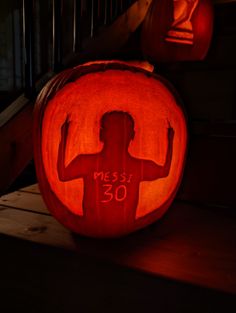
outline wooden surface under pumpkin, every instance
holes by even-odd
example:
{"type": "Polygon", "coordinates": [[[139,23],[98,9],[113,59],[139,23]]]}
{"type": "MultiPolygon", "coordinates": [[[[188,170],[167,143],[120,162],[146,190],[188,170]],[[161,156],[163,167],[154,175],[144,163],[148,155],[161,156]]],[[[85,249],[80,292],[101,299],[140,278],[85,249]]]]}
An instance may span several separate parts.
{"type": "MultiPolygon", "coordinates": [[[[163,218],[149,227],[124,238],[105,240],[96,240],[92,238],[86,238],[72,233],[57,222],[48,211],[41,196],[37,185],[32,185],[7,195],[0,197],[0,231],[2,243],[5,238],[18,238],[14,246],[9,244],[2,254],[2,259],[6,259],[10,274],[6,281],[10,286],[9,277],[15,284],[16,280],[15,273],[12,269],[17,266],[20,274],[22,269],[28,273],[29,267],[24,264],[35,264],[35,260],[41,260],[50,265],[51,270],[43,273],[47,276],[54,271],[57,264],[69,256],[69,251],[74,251],[73,259],[76,265],[85,257],[85,264],[93,263],[97,270],[98,262],[102,261],[104,270],[111,264],[119,265],[114,272],[120,269],[131,269],[132,273],[146,274],[147,280],[156,281],[161,279],[160,288],[156,289],[151,297],[153,305],[162,300],[160,293],[164,287],[164,280],[169,281],[173,288],[173,294],[179,291],[181,284],[184,288],[182,298],[173,304],[173,309],[169,312],[181,312],[187,306],[186,312],[230,312],[233,310],[228,310],[230,298],[222,303],[222,296],[227,295],[234,299],[234,307],[236,307],[236,272],[235,268],[236,250],[235,237],[236,239],[235,210],[185,203],[187,202],[175,200],[166,214],[163,218]],[[22,247],[28,241],[34,243],[28,257],[24,255],[22,247]],[[60,248],[62,256],[55,257],[55,261],[49,262],[49,252],[55,256],[55,247],[60,248]],[[186,302],[186,295],[191,290],[191,286],[201,287],[193,292],[194,297],[186,302]],[[48,251],[37,252],[39,257],[35,257],[35,251],[41,251],[39,247],[49,247],[48,251]],[[24,260],[22,267],[15,260],[16,255],[24,260]],[[218,291],[210,298],[209,292],[218,291]],[[8,252],[12,254],[11,258],[5,258],[8,252]],[[197,306],[191,311],[194,302],[197,306]],[[179,282],[177,287],[174,282],[179,282]],[[177,306],[182,308],[177,310],[177,306]]],[[[78,269],[65,263],[55,275],[60,282],[62,273],[73,277],[78,275],[74,288],[80,303],[83,298],[77,288],[84,289],[84,285],[81,281],[81,276],[77,273],[78,269]]],[[[134,285],[127,289],[127,294],[135,289],[135,301],[139,301],[139,297],[136,293],[137,286],[132,279],[126,278],[134,285]]],[[[141,299],[152,289],[149,284],[145,284],[141,299]]],[[[97,281],[95,276],[89,286],[89,291],[95,282],[99,282],[99,290],[104,277],[97,281]]],[[[168,287],[164,297],[164,302],[169,298],[168,287]]],[[[31,290],[32,286],[27,279],[27,289],[31,290]]],[[[121,294],[117,294],[115,301],[116,306],[121,294]]],[[[55,279],[48,279],[55,287],[55,279]]],[[[94,298],[98,290],[94,289],[92,294],[94,298]]],[[[64,284],[67,291],[70,283],[64,284]]],[[[113,282],[117,287],[117,278],[113,282]]],[[[112,288],[113,284],[109,284],[108,289],[112,288]]],[[[7,275],[4,267],[3,275],[7,275]]],[[[35,267],[38,275],[39,268],[35,267]]],[[[46,285],[42,285],[43,291],[46,285]]],[[[86,271],[83,266],[82,272],[86,271]]],[[[60,288],[64,285],[59,283],[60,288]]],[[[124,286],[122,281],[122,291],[124,286]]],[[[27,275],[22,279],[26,279],[27,275]]]]}
{"type": "Polygon", "coordinates": [[[140,68],[118,63],[103,63],[80,66],[63,72],[48,83],[37,99],[34,124],[34,144],[36,168],[41,192],[48,209],[61,223],[75,232],[94,237],[110,237],[119,236],[132,232],[149,224],[160,218],[166,211],[173,200],[181,180],[185,158],[187,135],[185,118],[181,108],[181,103],[174,88],[164,79],[140,68]]]}

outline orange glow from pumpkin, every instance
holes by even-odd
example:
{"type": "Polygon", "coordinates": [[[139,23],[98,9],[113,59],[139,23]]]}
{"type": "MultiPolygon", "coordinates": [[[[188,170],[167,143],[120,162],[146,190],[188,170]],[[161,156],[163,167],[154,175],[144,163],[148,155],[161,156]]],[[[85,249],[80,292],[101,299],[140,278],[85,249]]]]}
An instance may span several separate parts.
{"type": "Polygon", "coordinates": [[[52,191],[57,198],[72,215],[74,220],[69,222],[57,216],[56,208],[52,209],[53,213],[67,226],[75,231],[94,236],[118,236],[142,227],[162,216],[167,209],[175,194],[179,185],[182,174],[185,157],[187,138],[185,118],[175,96],[162,79],[146,75],[144,71],[111,69],[89,73],[80,77],[74,81],[68,83],[47,103],[42,122],[41,142],[42,160],[47,180],[52,191]],[[58,157],[64,124],[67,129],[65,159],[65,168],[75,159],[75,164],[67,179],[62,179],[58,172],[58,157]],[[173,128],[174,134],[170,167],[166,176],[155,174],[155,166],[164,167],[169,149],[168,128],[173,128]],[[129,137],[132,131],[129,125],[129,119],[134,121],[134,132],[132,138],[125,142],[125,149],[121,149],[122,143],[119,138],[129,137]],[[114,115],[106,123],[106,135],[101,134],[101,119],[108,114],[114,115]],[[84,224],[89,226],[80,226],[84,217],[84,224]],[[109,146],[110,150],[105,148],[109,146]]]}

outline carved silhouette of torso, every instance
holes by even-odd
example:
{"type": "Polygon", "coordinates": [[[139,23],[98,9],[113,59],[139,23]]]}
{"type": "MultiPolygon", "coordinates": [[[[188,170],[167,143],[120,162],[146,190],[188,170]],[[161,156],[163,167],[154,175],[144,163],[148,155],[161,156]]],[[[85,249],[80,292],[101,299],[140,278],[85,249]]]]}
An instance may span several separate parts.
{"type": "Polygon", "coordinates": [[[173,130],[169,125],[168,132],[168,149],[164,166],[161,166],[150,160],[137,159],[129,154],[128,149],[130,142],[134,137],[134,121],[130,114],[120,111],[112,111],[104,114],[101,120],[100,140],[104,143],[102,150],[98,153],[94,154],[88,154],[78,155],[66,168],[64,160],[69,123],[67,119],[61,129],[62,136],[58,153],[58,176],[61,181],[66,181],[78,178],[83,178],[84,182],[83,209],[85,216],[95,217],[104,221],[122,221],[123,223],[134,222],[136,210],[139,198],[139,185],[141,181],[149,181],[168,176],[170,168],[172,155],[173,130]]]}

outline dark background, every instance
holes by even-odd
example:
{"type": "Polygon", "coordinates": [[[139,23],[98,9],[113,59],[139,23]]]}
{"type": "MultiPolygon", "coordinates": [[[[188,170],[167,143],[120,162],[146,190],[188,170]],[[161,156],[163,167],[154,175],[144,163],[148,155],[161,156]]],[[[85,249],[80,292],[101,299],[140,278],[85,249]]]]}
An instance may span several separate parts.
{"type": "MultiPolygon", "coordinates": [[[[0,284],[0,312],[147,312],[235,312],[235,296],[183,283],[179,283],[162,278],[156,279],[151,276],[104,262],[79,258],[75,253],[53,248],[48,248],[1,235],[0,240],[1,253],[0,258],[1,275],[0,284]]],[[[174,62],[166,64],[155,64],[155,71],[168,79],[177,89],[183,100],[188,118],[189,138],[189,146],[184,175],[177,199],[194,204],[204,205],[212,210],[230,212],[235,218],[236,133],[236,2],[214,4],[215,19],[213,37],[209,52],[205,60],[192,62],[174,62]]],[[[29,84],[30,72],[27,67],[31,64],[34,82],[43,80],[46,74],[53,73],[84,61],[100,58],[143,59],[140,44],[140,26],[126,44],[111,54],[108,50],[96,55],[96,49],[86,53],[82,44],[100,35],[118,17],[120,8],[115,6],[107,8],[106,17],[104,12],[97,15],[94,21],[94,28],[91,33],[91,2],[83,0],[83,5],[78,8],[79,19],[76,30],[77,34],[76,47],[73,46],[73,1],[63,1],[63,18],[60,23],[60,39],[57,43],[57,57],[53,56],[54,50],[52,35],[52,16],[53,6],[52,1],[34,1],[33,19],[28,22],[27,27],[34,26],[33,34],[27,36],[32,39],[30,52],[34,61],[25,65],[23,45],[22,16],[22,2],[11,0],[0,3],[0,111],[4,112],[15,99],[22,94],[33,104],[40,87],[29,84]]],[[[6,188],[2,188],[1,193],[7,193],[37,182],[32,154],[18,172],[17,176],[6,188]]],[[[132,2],[127,1],[122,9],[125,10],[132,2]]],[[[7,151],[0,146],[1,156],[7,151]]],[[[17,148],[14,153],[17,159],[17,148]]],[[[106,1],[102,1],[102,9],[106,1]]]]}

